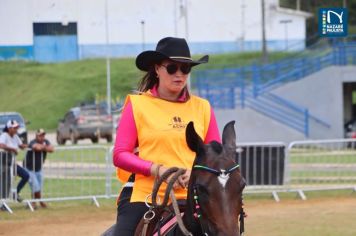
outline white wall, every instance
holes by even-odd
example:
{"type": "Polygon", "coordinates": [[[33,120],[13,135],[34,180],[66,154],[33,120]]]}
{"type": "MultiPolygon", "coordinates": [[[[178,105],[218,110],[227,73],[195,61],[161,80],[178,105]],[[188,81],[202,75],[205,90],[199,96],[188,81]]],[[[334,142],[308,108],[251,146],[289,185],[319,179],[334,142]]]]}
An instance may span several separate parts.
{"type": "Polygon", "coordinates": [[[266,25],[266,30],[267,38],[271,40],[285,40],[286,30],[288,39],[305,39],[306,35],[306,27],[305,20],[301,19],[301,17],[295,16],[278,13],[273,15],[268,21],[266,25]],[[282,20],[291,20],[291,23],[283,24],[279,22],[282,20]]]}
{"type": "MultiPolygon", "coordinates": [[[[120,0],[108,0],[109,41],[113,44],[128,43],[142,43],[142,27],[141,20],[145,20],[145,41],[153,43],[167,35],[183,37],[188,36],[189,41],[202,42],[228,42],[239,41],[243,36],[246,41],[261,41],[261,0],[188,0],[188,13],[187,18],[181,15],[180,5],[184,4],[187,0],[132,0],[128,1],[120,0]],[[186,24],[185,19],[188,19],[188,34],[186,30],[186,24]]],[[[33,44],[32,22],[78,22],[78,44],[105,44],[105,0],[0,0],[0,45],[33,44]]],[[[303,39],[305,35],[305,22],[304,17],[279,13],[274,9],[279,0],[266,0],[266,34],[268,40],[284,39],[285,31],[284,26],[279,23],[280,20],[288,18],[294,21],[288,25],[288,38],[293,39],[303,39]]]]}
{"type": "Polygon", "coordinates": [[[28,11],[31,1],[9,0],[0,0],[0,45],[12,46],[23,45],[31,45],[33,41],[32,19],[31,18],[28,11]]]}

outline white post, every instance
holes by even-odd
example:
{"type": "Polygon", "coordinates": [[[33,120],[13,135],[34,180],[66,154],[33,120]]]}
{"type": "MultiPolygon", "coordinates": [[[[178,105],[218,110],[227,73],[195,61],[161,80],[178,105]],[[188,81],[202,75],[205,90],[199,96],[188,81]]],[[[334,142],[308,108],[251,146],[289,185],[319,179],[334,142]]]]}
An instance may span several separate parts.
{"type": "Polygon", "coordinates": [[[284,29],[285,27],[285,50],[288,51],[288,24],[292,22],[292,20],[290,19],[286,19],[288,20],[280,20],[280,23],[285,25],[284,29]]]}
{"type": "Polygon", "coordinates": [[[188,42],[189,40],[189,29],[188,14],[188,0],[186,0],[185,3],[185,9],[184,13],[185,19],[185,37],[188,42]]]}
{"type": "Polygon", "coordinates": [[[141,26],[142,34],[142,51],[146,50],[145,49],[145,21],[143,20],[141,20],[141,24],[142,28],[141,26]]]}
{"type": "MultiPolygon", "coordinates": [[[[188,43],[189,43],[189,31],[188,14],[188,0],[185,0],[184,14],[185,20],[185,38],[188,43]]],[[[189,91],[191,91],[191,80],[190,75],[187,81],[187,86],[189,91]]]]}
{"type": "Polygon", "coordinates": [[[107,108],[108,114],[111,114],[111,93],[110,74],[110,65],[109,46],[109,32],[108,13],[108,0],[105,0],[105,19],[106,37],[106,66],[107,82],[107,108]]]}
{"type": "Polygon", "coordinates": [[[177,26],[177,19],[178,21],[177,16],[177,9],[178,3],[177,5],[177,0],[174,0],[173,5],[173,9],[174,23],[173,21],[174,25],[174,35],[176,38],[178,34],[177,31],[178,33],[177,26]]]}
{"type": "Polygon", "coordinates": [[[246,5],[244,0],[242,0],[241,5],[241,51],[244,51],[244,47],[245,35],[245,11],[246,5]]]}
{"type": "Polygon", "coordinates": [[[263,63],[267,63],[268,59],[267,52],[266,32],[265,21],[265,0],[261,0],[261,4],[262,18],[262,59],[263,63]]]}

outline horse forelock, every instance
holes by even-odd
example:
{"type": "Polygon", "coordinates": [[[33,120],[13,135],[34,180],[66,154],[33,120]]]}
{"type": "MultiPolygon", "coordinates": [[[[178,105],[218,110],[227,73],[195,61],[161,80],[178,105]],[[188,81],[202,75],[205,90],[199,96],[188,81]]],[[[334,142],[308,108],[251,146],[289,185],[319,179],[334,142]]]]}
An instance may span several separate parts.
{"type": "Polygon", "coordinates": [[[205,147],[198,153],[197,154],[194,164],[204,165],[217,170],[231,168],[234,163],[234,160],[231,155],[234,154],[228,149],[226,149],[224,145],[216,141],[212,141],[208,144],[204,145],[205,147]]]}
{"type": "Polygon", "coordinates": [[[212,141],[211,143],[210,141],[210,145],[214,151],[218,154],[220,154],[222,152],[223,148],[222,144],[220,144],[220,143],[216,141],[212,141]]]}

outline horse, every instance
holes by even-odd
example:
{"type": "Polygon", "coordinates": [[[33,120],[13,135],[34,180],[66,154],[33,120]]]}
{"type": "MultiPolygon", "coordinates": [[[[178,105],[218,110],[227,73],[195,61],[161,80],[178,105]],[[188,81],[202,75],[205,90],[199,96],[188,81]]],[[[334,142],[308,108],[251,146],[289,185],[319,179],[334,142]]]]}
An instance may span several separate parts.
{"type": "MultiPolygon", "coordinates": [[[[168,234],[177,236],[188,235],[240,236],[240,231],[238,222],[243,220],[242,197],[242,193],[246,183],[240,172],[239,166],[236,162],[236,136],[234,128],[234,120],[225,125],[222,136],[222,144],[215,141],[205,144],[196,132],[192,121],[187,125],[186,132],[186,139],[188,146],[196,155],[192,168],[191,174],[188,186],[187,198],[184,213],[181,219],[183,223],[183,228],[177,227],[168,234]]],[[[151,218],[155,218],[152,225],[147,227],[144,234],[142,232],[145,219],[142,219],[135,232],[135,236],[141,235],[153,235],[153,229],[156,228],[155,224],[161,217],[154,213],[151,218]]],[[[181,216],[176,214],[176,215],[177,219],[181,216]]]]}

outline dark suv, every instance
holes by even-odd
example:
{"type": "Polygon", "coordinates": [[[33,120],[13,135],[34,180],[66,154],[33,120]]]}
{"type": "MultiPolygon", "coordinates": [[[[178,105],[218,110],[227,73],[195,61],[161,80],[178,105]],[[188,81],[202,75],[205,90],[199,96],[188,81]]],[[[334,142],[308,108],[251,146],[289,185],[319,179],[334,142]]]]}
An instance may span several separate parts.
{"type": "Polygon", "coordinates": [[[113,138],[112,134],[113,128],[112,116],[107,112],[105,108],[94,105],[86,105],[84,106],[71,108],[65,115],[63,119],[59,120],[56,139],[58,144],[61,145],[65,144],[66,140],[71,140],[72,144],[76,144],[79,139],[84,139],[89,138],[93,143],[97,143],[100,138],[106,138],[107,142],[112,142],[113,138]]]}
{"type": "Polygon", "coordinates": [[[17,112],[0,112],[0,135],[3,131],[4,127],[5,127],[8,120],[16,120],[19,124],[18,134],[24,144],[27,144],[28,140],[28,136],[26,126],[29,122],[25,122],[25,121],[21,114],[17,112]]]}

